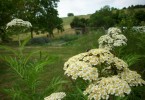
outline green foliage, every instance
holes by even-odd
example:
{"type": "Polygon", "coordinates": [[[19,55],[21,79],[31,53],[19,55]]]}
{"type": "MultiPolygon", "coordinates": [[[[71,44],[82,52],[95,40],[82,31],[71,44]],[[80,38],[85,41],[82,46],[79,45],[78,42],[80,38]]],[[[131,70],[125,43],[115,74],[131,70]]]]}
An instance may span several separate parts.
{"type": "Polygon", "coordinates": [[[47,31],[45,32],[49,32],[50,36],[53,37],[54,37],[53,35],[53,31],[56,27],[58,30],[63,30],[62,19],[58,17],[58,13],[56,9],[55,9],[57,6],[57,2],[60,0],[48,0],[50,1],[46,0],[42,0],[44,1],[39,1],[37,5],[39,5],[38,9],[39,9],[35,15],[37,15],[37,16],[36,18],[38,22],[38,26],[41,31],[43,32],[47,31]]]}
{"type": "Polygon", "coordinates": [[[136,14],[134,16],[137,21],[138,26],[139,25],[139,23],[140,25],[143,20],[145,23],[144,15],[145,17],[145,11],[141,10],[138,11],[134,13],[136,14]]]}
{"type": "Polygon", "coordinates": [[[47,85],[45,90],[39,91],[38,92],[38,88],[41,82],[39,77],[41,74],[44,68],[44,67],[53,62],[51,57],[50,59],[46,54],[43,58],[41,51],[36,51],[37,52],[32,52],[26,55],[24,55],[24,47],[26,43],[27,43],[29,39],[28,39],[22,43],[18,49],[19,50],[14,50],[10,48],[5,46],[1,46],[1,48],[8,50],[12,52],[13,56],[8,55],[4,56],[1,56],[1,59],[7,63],[11,68],[15,74],[18,78],[18,82],[19,81],[15,86],[10,89],[4,89],[5,92],[11,96],[13,100],[39,100],[44,99],[44,97],[48,95],[57,90],[61,89],[61,87],[60,86],[65,83],[67,82],[65,81],[64,81],[60,78],[55,78],[51,81],[49,85],[47,85]],[[32,56],[36,55],[34,56],[38,55],[39,52],[40,52],[40,56],[39,58],[35,58],[32,56]],[[35,60],[32,60],[33,59],[35,60]]]}
{"type": "Polygon", "coordinates": [[[5,26],[6,28],[6,23],[8,23],[11,19],[13,12],[14,14],[13,9],[15,9],[15,5],[14,7],[12,0],[6,1],[0,0],[0,38],[1,38],[3,42],[8,42],[8,37],[7,39],[8,35],[7,33],[6,35],[5,26]],[[7,10],[10,9],[12,10],[7,10]]]}
{"type": "Polygon", "coordinates": [[[58,77],[54,78],[53,78],[49,84],[45,89],[43,95],[47,96],[51,94],[52,93],[53,93],[62,89],[63,85],[62,84],[68,83],[68,81],[64,81],[62,78],[58,77]]]}
{"type": "Polygon", "coordinates": [[[91,27],[104,27],[106,29],[110,28],[108,27],[116,26],[125,27],[132,28],[132,26],[137,26],[144,25],[144,17],[142,16],[145,16],[145,14],[143,10],[129,9],[124,10],[120,10],[112,8],[111,8],[108,6],[104,6],[104,7],[100,9],[101,10],[95,12],[95,13],[90,16],[89,23],[91,27]]]}
{"type": "Polygon", "coordinates": [[[85,28],[88,24],[88,20],[84,18],[73,17],[75,18],[73,20],[70,24],[71,28],[85,28]]]}
{"type": "Polygon", "coordinates": [[[132,90],[130,95],[128,97],[127,95],[127,100],[144,100],[145,96],[145,95],[142,94],[145,94],[145,86],[141,87],[132,87],[132,90]]]}
{"type": "Polygon", "coordinates": [[[128,7],[128,9],[139,8],[145,8],[145,5],[132,5],[128,7]]]}
{"type": "Polygon", "coordinates": [[[76,79],[78,80],[74,82],[74,80],[71,80],[71,84],[70,82],[71,86],[70,88],[72,88],[66,92],[68,93],[68,94],[66,98],[68,99],[66,100],[87,100],[87,96],[84,95],[83,92],[87,86],[88,83],[81,79],[76,79]]]}
{"type": "Polygon", "coordinates": [[[93,48],[97,48],[98,46],[98,42],[97,41],[99,37],[104,33],[101,31],[95,32],[97,31],[93,31],[91,32],[90,33],[90,34],[83,35],[83,36],[74,41],[70,42],[67,44],[66,45],[76,48],[74,49],[77,51],[79,52],[77,53],[84,52],[93,48]]]}
{"type": "Polygon", "coordinates": [[[58,4],[59,0],[42,0],[44,1],[38,0],[18,0],[20,1],[13,0],[3,1],[1,0],[0,3],[0,37],[3,41],[6,40],[6,36],[7,36],[5,31],[5,27],[8,22],[14,18],[19,18],[25,20],[26,20],[32,23],[33,27],[31,30],[31,34],[34,31],[41,31],[42,34],[45,31],[49,33],[51,37],[52,35],[53,37],[53,31],[55,28],[61,31],[63,31],[62,19],[58,17],[58,13],[56,9],[57,5],[57,2],[58,4]]]}
{"type": "Polygon", "coordinates": [[[127,54],[129,55],[125,55],[121,58],[128,64],[129,67],[134,65],[140,61],[142,57],[141,55],[133,54],[127,54]]]}
{"type": "Polygon", "coordinates": [[[110,27],[114,26],[115,24],[115,19],[113,17],[113,13],[110,8],[109,6],[104,6],[101,10],[97,11],[93,14],[90,16],[89,22],[90,26],[95,27],[103,27],[107,29],[110,27]]]}

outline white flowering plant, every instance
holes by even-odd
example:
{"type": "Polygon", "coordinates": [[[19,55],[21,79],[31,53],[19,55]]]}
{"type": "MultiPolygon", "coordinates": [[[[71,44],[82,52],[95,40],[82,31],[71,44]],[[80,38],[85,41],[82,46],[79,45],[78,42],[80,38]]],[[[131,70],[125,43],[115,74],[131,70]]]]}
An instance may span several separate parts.
{"type": "Polygon", "coordinates": [[[50,95],[44,98],[44,100],[61,100],[67,95],[63,92],[56,92],[58,93],[53,93],[50,95]]]}
{"type": "Polygon", "coordinates": [[[115,47],[119,47],[125,45],[127,45],[127,39],[122,33],[121,35],[121,30],[120,29],[115,27],[111,27],[110,29],[109,27],[107,34],[102,36],[98,39],[99,44],[99,48],[105,48],[103,49],[111,50],[115,48],[115,47]]]}
{"type": "Polygon", "coordinates": [[[8,24],[7,22],[6,29],[6,30],[12,32],[17,35],[18,35],[19,45],[21,45],[21,43],[20,34],[25,33],[29,28],[29,31],[32,26],[32,24],[28,21],[24,21],[21,19],[16,19],[18,18],[11,20],[8,24]]]}
{"type": "Polygon", "coordinates": [[[65,61],[64,68],[65,74],[71,78],[76,81],[78,81],[78,79],[83,79],[87,84],[86,89],[83,90],[83,94],[88,96],[88,99],[91,100],[100,100],[107,99],[105,100],[111,99],[112,96],[119,97],[125,97],[125,96],[130,94],[131,92],[131,87],[145,85],[145,82],[137,72],[133,71],[130,70],[127,63],[121,59],[120,59],[113,54],[111,52],[112,48],[116,47],[114,46],[121,46],[122,44],[126,44],[127,40],[127,38],[123,35],[119,33],[121,33],[120,29],[116,28],[110,28],[107,35],[105,35],[99,39],[99,46],[101,45],[103,46],[98,48],[100,49],[92,49],[87,52],[81,53],[72,57],[66,62],[65,61]],[[104,45],[103,43],[105,42],[106,44],[104,45]]]}

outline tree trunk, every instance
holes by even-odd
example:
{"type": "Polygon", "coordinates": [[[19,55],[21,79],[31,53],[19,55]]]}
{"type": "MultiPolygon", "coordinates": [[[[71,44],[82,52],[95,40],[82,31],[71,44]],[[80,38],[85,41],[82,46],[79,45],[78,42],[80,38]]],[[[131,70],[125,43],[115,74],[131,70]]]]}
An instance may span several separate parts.
{"type": "Polygon", "coordinates": [[[54,38],[53,30],[51,30],[49,31],[50,37],[50,38],[54,38]]]}

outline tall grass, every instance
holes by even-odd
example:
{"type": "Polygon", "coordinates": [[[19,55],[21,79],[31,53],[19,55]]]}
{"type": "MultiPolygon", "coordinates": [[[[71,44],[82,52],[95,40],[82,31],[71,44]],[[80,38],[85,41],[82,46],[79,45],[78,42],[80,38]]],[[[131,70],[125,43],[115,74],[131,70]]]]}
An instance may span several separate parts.
{"type": "MultiPolygon", "coordinates": [[[[15,74],[18,79],[14,81],[16,82],[12,88],[5,88],[3,89],[5,93],[6,93],[12,98],[10,99],[17,100],[40,100],[44,99],[44,97],[49,95],[54,92],[59,90],[60,89],[62,84],[67,82],[65,81],[63,81],[62,78],[52,78],[52,79],[50,83],[46,85],[44,89],[40,91],[39,87],[42,83],[40,80],[40,75],[43,71],[44,67],[45,67],[50,63],[54,62],[52,57],[50,59],[48,55],[43,56],[41,52],[41,51],[32,52],[28,54],[24,54],[23,49],[24,51],[24,47],[27,42],[28,41],[24,41],[20,47],[19,46],[18,50],[14,50],[10,48],[5,46],[1,46],[1,48],[8,50],[12,52],[12,56],[10,55],[2,55],[1,58],[11,69],[15,74]],[[36,54],[37,55],[40,54],[37,58],[36,54]],[[35,58],[34,56],[35,54],[35,58]]],[[[56,60],[55,58],[54,60],[56,60]]]]}

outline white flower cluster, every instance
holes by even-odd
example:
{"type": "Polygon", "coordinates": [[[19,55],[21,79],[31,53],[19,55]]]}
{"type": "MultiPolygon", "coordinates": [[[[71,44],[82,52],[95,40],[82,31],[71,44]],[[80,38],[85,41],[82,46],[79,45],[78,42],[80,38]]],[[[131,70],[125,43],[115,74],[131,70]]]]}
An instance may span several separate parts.
{"type": "Polygon", "coordinates": [[[69,76],[73,79],[81,78],[84,80],[88,80],[90,81],[90,85],[88,87],[84,92],[85,95],[88,95],[88,99],[91,100],[99,100],[104,99],[108,100],[109,99],[109,95],[122,96],[122,97],[131,92],[131,90],[130,86],[132,86],[145,85],[145,81],[141,79],[141,76],[134,71],[129,70],[128,68],[128,64],[126,63],[122,60],[114,56],[109,50],[103,49],[93,49],[89,51],[84,53],[79,54],[70,58],[64,65],[65,74],[69,76]],[[104,73],[104,77],[103,75],[104,73]]]}
{"type": "Polygon", "coordinates": [[[138,32],[145,32],[145,26],[133,26],[132,29],[138,32]]]}
{"type": "Polygon", "coordinates": [[[121,74],[120,72],[121,79],[126,81],[130,86],[135,86],[142,85],[140,86],[145,85],[145,82],[142,78],[141,80],[141,76],[135,71],[132,71],[128,69],[125,69],[121,74]]]}
{"type": "Polygon", "coordinates": [[[6,29],[10,27],[17,26],[29,27],[27,28],[32,27],[31,23],[28,21],[24,21],[21,19],[13,19],[11,22],[7,23],[6,28],[6,29]]]}
{"type": "Polygon", "coordinates": [[[114,64],[118,70],[120,70],[124,69],[128,67],[128,64],[126,63],[122,60],[116,57],[114,57],[113,62],[114,60],[114,64]]]}
{"type": "Polygon", "coordinates": [[[103,48],[109,50],[113,49],[112,48],[113,40],[109,35],[105,35],[101,36],[98,40],[99,44],[99,48],[103,48]]]}
{"type": "Polygon", "coordinates": [[[98,78],[98,71],[96,67],[92,67],[95,66],[102,64],[100,63],[105,63],[109,64],[113,63],[113,60],[112,60],[114,56],[107,50],[103,49],[93,49],[88,52],[82,53],[75,56],[74,56],[67,61],[64,65],[65,74],[72,77],[72,79],[77,79],[79,77],[84,79],[85,80],[94,81],[92,80],[97,80],[98,78]]]}
{"type": "Polygon", "coordinates": [[[112,95],[124,97],[126,95],[124,94],[129,94],[131,91],[131,89],[126,81],[120,79],[116,76],[112,76],[114,77],[102,78],[103,79],[95,84],[92,84],[88,86],[88,88],[84,91],[84,95],[85,95],[89,94],[88,99],[91,100],[99,100],[104,99],[108,100],[109,99],[109,95],[112,95]]]}
{"type": "Polygon", "coordinates": [[[53,93],[49,96],[44,98],[44,100],[61,100],[67,95],[63,92],[56,92],[58,93],[53,93]]]}
{"type": "Polygon", "coordinates": [[[109,50],[111,50],[115,47],[124,46],[122,45],[127,45],[126,42],[127,42],[127,38],[122,34],[121,35],[121,30],[117,28],[113,27],[111,28],[109,28],[108,31],[107,35],[105,35],[101,36],[98,40],[99,44],[99,48],[103,48],[109,50]]]}
{"type": "Polygon", "coordinates": [[[106,67],[110,66],[110,69],[115,66],[117,70],[121,70],[128,67],[128,65],[122,60],[116,57],[114,57],[114,55],[110,52],[108,50],[102,49],[93,49],[89,51],[88,52],[82,53],[72,57],[73,58],[71,58],[66,62],[65,62],[64,66],[65,74],[72,77],[72,79],[77,79],[79,77],[84,79],[85,80],[93,81],[98,79],[98,71],[97,66],[100,66],[102,64],[106,65],[106,67]]]}
{"type": "Polygon", "coordinates": [[[108,29],[108,35],[119,34],[121,33],[121,30],[120,29],[115,27],[112,27],[108,29]]]}
{"type": "Polygon", "coordinates": [[[78,79],[76,78],[81,77],[85,80],[91,80],[89,81],[93,80],[97,80],[98,76],[98,72],[97,68],[93,67],[91,67],[91,65],[85,62],[79,61],[77,61],[71,64],[70,65],[66,70],[65,73],[66,74],[69,76],[72,76],[72,79],[78,79]]]}

